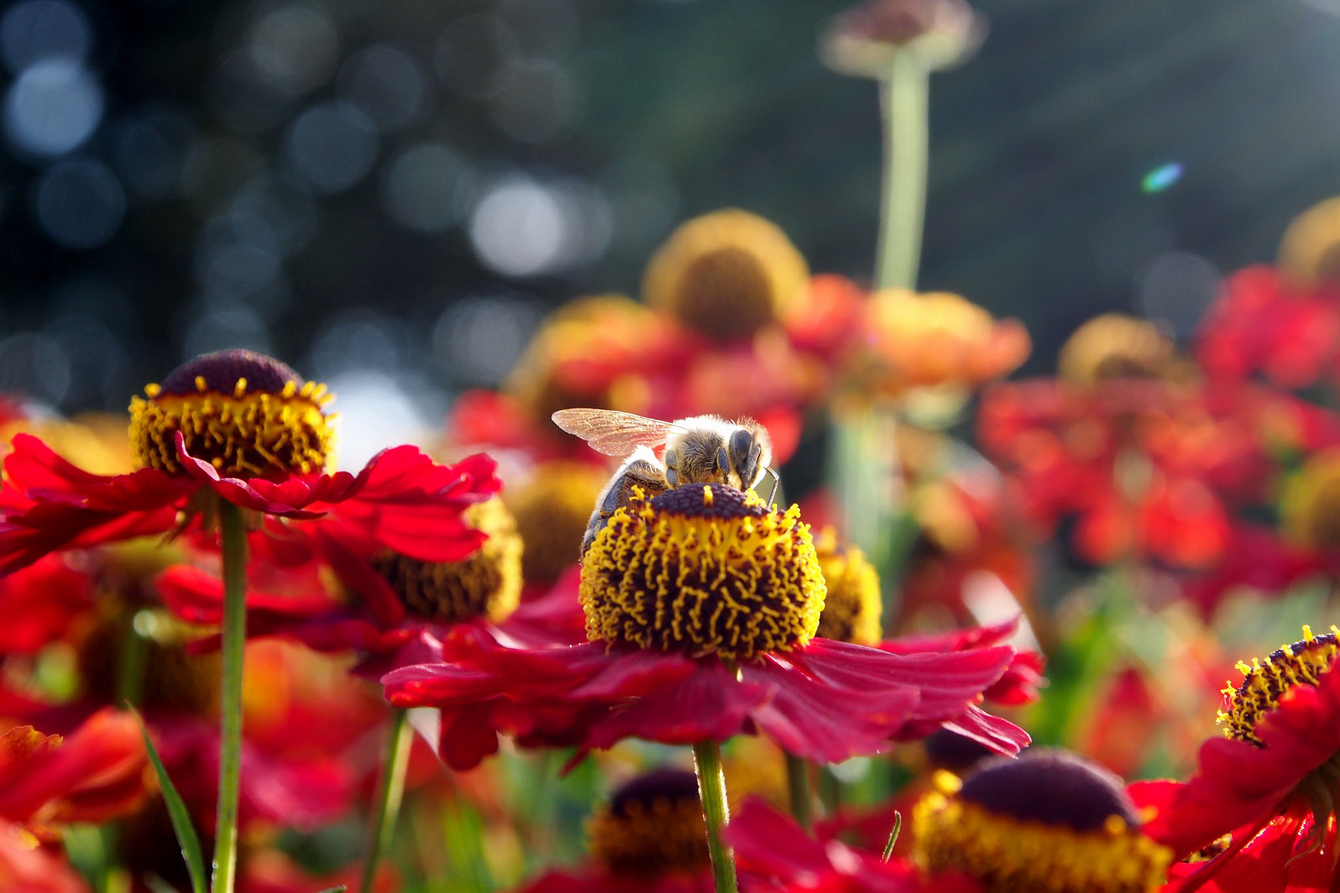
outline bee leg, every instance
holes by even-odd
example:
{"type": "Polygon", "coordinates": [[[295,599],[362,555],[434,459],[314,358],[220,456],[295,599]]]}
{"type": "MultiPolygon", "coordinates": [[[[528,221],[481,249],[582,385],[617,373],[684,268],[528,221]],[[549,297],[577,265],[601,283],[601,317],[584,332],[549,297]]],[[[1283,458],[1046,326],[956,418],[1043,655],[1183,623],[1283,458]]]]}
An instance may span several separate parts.
{"type": "Polygon", "coordinates": [[[666,470],[665,474],[666,480],[670,487],[674,487],[678,486],[678,478],[677,463],[678,457],[675,450],[667,448],[664,453],[663,460],[666,466],[666,470]]]}
{"type": "Polygon", "coordinates": [[[584,558],[595,538],[607,524],[609,519],[618,508],[630,505],[634,499],[634,488],[640,488],[645,498],[650,499],[669,489],[664,470],[655,462],[640,458],[629,461],[614,475],[601,493],[589,521],[582,543],[580,557],[584,558]]]}

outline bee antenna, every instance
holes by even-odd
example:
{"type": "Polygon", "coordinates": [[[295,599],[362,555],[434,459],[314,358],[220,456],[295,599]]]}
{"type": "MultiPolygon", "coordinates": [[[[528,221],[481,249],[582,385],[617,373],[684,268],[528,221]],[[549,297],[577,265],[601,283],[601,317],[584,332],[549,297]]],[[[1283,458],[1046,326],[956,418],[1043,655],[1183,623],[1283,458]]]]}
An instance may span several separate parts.
{"type": "Polygon", "coordinates": [[[774,481],[774,485],[769,496],[769,504],[770,508],[776,508],[781,490],[781,483],[779,474],[775,468],[768,466],[765,469],[767,473],[771,475],[774,481]]]}

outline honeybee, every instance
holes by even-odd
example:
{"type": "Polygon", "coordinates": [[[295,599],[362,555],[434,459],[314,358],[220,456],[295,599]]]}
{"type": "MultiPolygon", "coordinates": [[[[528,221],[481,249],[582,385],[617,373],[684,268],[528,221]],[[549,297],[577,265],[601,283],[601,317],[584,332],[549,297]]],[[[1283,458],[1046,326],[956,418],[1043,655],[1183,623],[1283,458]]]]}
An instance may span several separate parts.
{"type": "Polygon", "coordinates": [[[774,476],[773,498],[779,482],[775,471],[771,469],[772,445],[767,430],[755,420],[746,418],[732,421],[711,414],[667,422],[619,411],[585,408],[557,410],[551,418],[559,428],[586,441],[597,452],[625,459],[599,494],[582,543],[580,556],[584,557],[594,539],[618,508],[629,504],[635,485],[649,497],[686,484],[720,483],[742,490],[755,489],[766,473],[774,476]],[[663,458],[658,458],[653,450],[664,444],[663,458]]]}

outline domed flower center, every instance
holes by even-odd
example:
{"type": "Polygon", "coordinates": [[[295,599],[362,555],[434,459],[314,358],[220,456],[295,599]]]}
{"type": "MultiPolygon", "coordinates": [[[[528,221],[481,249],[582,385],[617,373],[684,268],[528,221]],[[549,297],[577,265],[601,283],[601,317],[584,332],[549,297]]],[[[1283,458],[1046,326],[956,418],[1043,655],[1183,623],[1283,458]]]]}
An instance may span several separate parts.
{"type": "Polygon", "coordinates": [[[841,641],[872,646],[878,643],[882,636],[881,618],[882,602],[877,572],[859,548],[839,546],[832,530],[825,530],[816,544],[817,557],[826,585],[827,593],[817,632],[818,636],[841,641]]]}
{"type": "Polygon", "coordinates": [[[162,383],[145,387],[146,399],[132,398],[130,436],[136,468],[150,467],[181,474],[174,437],[181,432],[187,453],[210,463],[224,476],[271,478],[318,473],[323,469],[331,445],[332,429],[321,407],[330,399],[323,386],[303,381],[292,368],[269,357],[246,350],[227,350],[198,357],[175,369],[162,383]]]}
{"type": "Polygon", "coordinates": [[[777,320],[803,291],[810,275],[805,260],[778,226],[745,211],[727,209],[697,218],[681,226],[649,262],[644,281],[644,294],[649,305],[668,311],[689,327],[713,338],[728,340],[744,337],[777,320]]]}
{"type": "Polygon", "coordinates": [[[634,779],[617,791],[609,804],[594,815],[588,825],[592,855],[612,873],[657,876],[673,872],[693,872],[708,868],[710,860],[702,808],[700,804],[696,779],[693,773],[676,769],[660,769],[634,779]]]}
{"type": "Polygon", "coordinates": [[[1146,320],[1112,312],[1093,318],[1077,329],[1063,345],[1058,355],[1058,373],[1061,378],[1072,383],[1090,385],[1106,380],[1132,378],[1160,378],[1166,375],[1174,355],[1174,343],[1155,326],[1146,320]]]}
{"type": "Polygon", "coordinates": [[[454,562],[424,562],[389,551],[380,552],[372,558],[373,567],[389,583],[411,615],[447,624],[479,618],[501,621],[515,610],[520,601],[522,546],[515,522],[499,499],[495,498],[467,508],[463,516],[471,526],[489,535],[482,546],[466,559],[454,562]]]}
{"type": "Polygon", "coordinates": [[[762,653],[801,647],[814,636],[824,604],[825,587],[809,531],[795,506],[784,513],[767,508],[757,496],[719,484],[683,486],[636,505],[616,511],[584,558],[580,593],[590,639],[697,656],[712,653],[729,660],[749,660],[762,653]]]}
{"type": "Polygon", "coordinates": [[[577,563],[579,555],[578,544],[582,543],[595,501],[608,478],[608,474],[586,463],[557,460],[539,464],[531,481],[505,495],[506,502],[515,517],[518,531],[524,545],[522,560],[523,577],[527,582],[552,583],[565,571],[577,563]]]}
{"type": "Polygon", "coordinates": [[[736,337],[753,332],[775,318],[775,302],[768,276],[758,257],[741,247],[727,246],[702,255],[687,264],[680,277],[673,305],[675,314],[690,327],[722,337],[736,337]]]}
{"type": "Polygon", "coordinates": [[[916,859],[930,872],[960,870],[978,879],[990,893],[1069,893],[1080,890],[1095,893],[1143,893],[1163,884],[1172,853],[1138,831],[1136,812],[1116,777],[1069,754],[1045,751],[987,764],[960,786],[954,775],[937,774],[937,790],[923,798],[914,809],[916,859]]]}
{"type": "Polygon", "coordinates": [[[1256,735],[1256,727],[1262,716],[1274,708],[1287,690],[1295,684],[1316,684],[1321,676],[1329,670],[1340,647],[1337,643],[1337,628],[1333,626],[1330,633],[1314,637],[1309,627],[1303,626],[1304,639],[1283,647],[1263,659],[1253,659],[1252,663],[1238,662],[1237,669],[1244,673],[1244,680],[1238,688],[1224,689],[1225,701],[1218,718],[1227,737],[1260,745],[1263,741],[1256,735]]]}

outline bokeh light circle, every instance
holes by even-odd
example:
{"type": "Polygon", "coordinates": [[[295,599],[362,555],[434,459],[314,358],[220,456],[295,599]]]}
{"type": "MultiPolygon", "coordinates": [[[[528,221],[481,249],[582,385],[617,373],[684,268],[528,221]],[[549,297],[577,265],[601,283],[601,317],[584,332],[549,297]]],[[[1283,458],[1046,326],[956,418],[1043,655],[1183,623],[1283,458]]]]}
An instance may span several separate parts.
{"type": "Polygon", "coordinates": [[[410,229],[427,233],[442,232],[462,218],[462,194],[469,179],[469,169],[458,155],[440,144],[426,143],[413,146],[400,153],[386,168],[382,181],[382,197],[387,213],[400,224],[410,229]]]}
{"type": "Polygon", "coordinates": [[[126,211],[126,193],[113,172],[102,162],[90,159],[77,159],[59,163],[48,170],[36,184],[34,198],[35,216],[43,231],[54,241],[68,248],[81,249],[93,248],[108,241],[120,227],[126,211]]]}
{"type": "Polygon", "coordinates": [[[292,122],[285,135],[284,154],[288,169],[298,183],[304,185],[313,193],[327,195],[342,192],[354,186],[366,176],[375,162],[378,146],[378,137],[372,122],[361,112],[345,101],[322,102],[307,109],[292,122]]]}
{"type": "Polygon", "coordinates": [[[54,58],[75,62],[84,61],[93,45],[93,33],[88,18],[78,6],[65,0],[26,0],[10,7],[0,19],[0,58],[11,72],[17,73],[38,62],[54,58]]]}
{"type": "Polygon", "coordinates": [[[10,143],[23,153],[51,157],[65,154],[79,147],[93,134],[101,120],[104,108],[103,92],[96,80],[78,61],[64,58],[55,58],[35,63],[23,70],[6,94],[4,108],[4,129],[10,143]]]}

